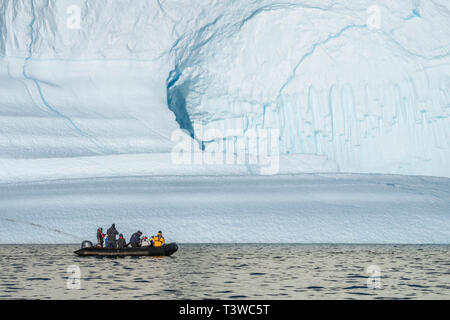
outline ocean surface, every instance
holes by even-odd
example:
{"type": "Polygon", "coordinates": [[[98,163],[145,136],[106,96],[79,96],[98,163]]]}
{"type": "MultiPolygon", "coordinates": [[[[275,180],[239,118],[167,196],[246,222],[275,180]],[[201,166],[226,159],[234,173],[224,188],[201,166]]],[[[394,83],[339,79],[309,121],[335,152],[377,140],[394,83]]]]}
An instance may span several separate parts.
{"type": "Polygon", "coordinates": [[[179,251],[172,257],[155,258],[151,257],[117,258],[78,257],[72,253],[79,245],[0,245],[0,299],[7,299],[450,299],[450,245],[269,245],[257,244],[235,245],[190,245],[180,245],[179,251]]]}

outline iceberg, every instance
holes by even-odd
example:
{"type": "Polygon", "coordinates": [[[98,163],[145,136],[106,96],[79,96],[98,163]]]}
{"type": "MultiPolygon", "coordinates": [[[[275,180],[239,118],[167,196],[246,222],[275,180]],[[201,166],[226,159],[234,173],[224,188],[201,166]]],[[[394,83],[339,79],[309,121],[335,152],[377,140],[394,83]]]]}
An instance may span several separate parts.
{"type": "Polygon", "coordinates": [[[243,242],[264,241],[264,234],[275,232],[273,221],[286,230],[285,242],[350,242],[449,243],[448,191],[450,172],[450,7],[446,0],[404,0],[389,2],[326,0],[204,0],[194,3],[187,0],[2,0],[0,4],[0,232],[12,235],[8,241],[45,243],[78,241],[86,235],[86,217],[100,225],[109,211],[113,219],[128,211],[136,222],[151,221],[169,231],[181,242],[196,241],[185,228],[195,231],[211,229],[204,241],[221,242],[255,226],[243,242]],[[277,158],[275,179],[254,176],[265,173],[263,165],[248,162],[260,148],[259,143],[250,148],[246,137],[255,132],[278,132],[277,137],[265,137],[277,158]],[[246,204],[231,189],[218,196],[219,185],[209,179],[226,176],[237,190],[260,191],[246,204]],[[202,161],[210,151],[245,155],[245,162],[206,164],[202,161]],[[192,161],[176,164],[172,152],[180,146],[175,133],[191,143],[192,161]],[[176,226],[154,215],[157,198],[163,202],[157,208],[173,221],[173,212],[185,206],[184,224],[176,226]],[[170,193],[147,198],[134,184],[152,193],[160,187],[181,195],[179,207],[170,193]],[[312,192],[310,200],[301,198],[312,178],[322,182],[323,191],[312,192]],[[199,208],[209,198],[201,194],[203,183],[210,188],[210,207],[199,208]],[[249,205],[266,212],[255,225],[256,211],[246,210],[249,205]],[[107,206],[107,201],[116,196],[128,205],[107,206]],[[336,190],[347,183],[355,185],[347,190],[354,198],[336,190]],[[277,197],[263,187],[268,182],[280,193],[277,197]],[[233,222],[241,209],[245,213],[239,226],[233,222]],[[192,198],[176,187],[177,178],[184,191],[192,189],[192,198]],[[47,230],[48,234],[37,239],[32,234],[47,230]],[[276,185],[291,184],[298,192],[276,185]],[[273,205],[262,206],[265,198],[273,200],[273,205]],[[210,228],[212,221],[219,221],[220,227],[210,228]],[[237,203],[224,205],[226,197],[237,203]],[[57,224],[73,231],[61,231],[57,224]],[[394,194],[401,198],[395,205],[394,194]],[[346,181],[348,172],[355,176],[346,181]]]}

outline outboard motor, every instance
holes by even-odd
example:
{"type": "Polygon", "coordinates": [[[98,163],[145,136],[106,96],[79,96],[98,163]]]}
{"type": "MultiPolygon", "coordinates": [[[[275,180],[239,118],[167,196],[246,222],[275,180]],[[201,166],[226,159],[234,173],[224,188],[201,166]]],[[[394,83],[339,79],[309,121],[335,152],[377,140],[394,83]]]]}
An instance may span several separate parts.
{"type": "Polygon", "coordinates": [[[82,250],[83,249],[86,248],[91,248],[93,247],[93,243],[90,241],[86,241],[88,240],[84,241],[83,241],[81,245],[82,250]]]}

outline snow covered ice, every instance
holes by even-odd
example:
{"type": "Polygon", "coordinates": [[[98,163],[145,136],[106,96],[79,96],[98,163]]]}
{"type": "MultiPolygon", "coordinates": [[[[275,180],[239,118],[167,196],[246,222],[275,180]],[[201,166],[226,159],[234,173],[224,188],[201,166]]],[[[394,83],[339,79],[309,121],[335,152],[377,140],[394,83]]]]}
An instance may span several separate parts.
{"type": "MultiPolygon", "coordinates": [[[[196,241],[181,223],[191,224],[192,230],[215,230],[204,240],[221,242],[233,238],[229,232],[247,232],[246,242],[264,241],[264,233],[273,231],[275,226],[291,226],[283,241],[404,242],[449,242],[450,112],[450,7],[446,0],[346,1],[203,0],[194,2],[185,0],[1,0],[0,5],[0,211],[2,241],[47,242],[70,242],[76,240],[58,231],[84,237],[88,222],[103,225],[131,213],[139,222],[157,221],[179,241],[196,241]],[[142,178],[153,187],[151,176],[168,180],[163,185],[206,176],[235,176],[237,189],[251,190],[255,171],[250,165],[175,165],[171,160],[171,152],[176,144],[171,135],[180,127],[201,147],[207,149],[223,140],[237,142],[250,130],[279,129],[280,174],[315,174],[290,177],[301,199],[302,183],[320,173],[369,173],[351,178],[353,199],[338,210],[326,201],[333,188],[340,188],[342,175],[328,175],[323,185],[328,192],[317,190],[317,200],[324,205],[303,211],[303,201],[293,203],[281,214],[279,200],[289,196],[289,190],[280,188],[278,198],[268,190],[259,190],[260,200],[250,199],[248,204],[228,196],[241,205],[232,212],[220,209],[227,196],[212,199],[210,211],[206,199],[186,210],[187,222],[180,207],[166,208],[159,213],[172,218],[167,225],[151,208],[158,205],[131,186],[142,178]],[[124,199],[125,206],[118,205],[107,211],[92,204],[91,187],[107,188],[112,176],[118,199],[124,199]],[[266,197],[274,200],[259,217],[261,225],[250,232],[246,221],[257,214],[244,209],[266,197]],[[395,210],[381,203],[392,204],[399,182],[406,193],[395,210]],[[335,219],[354,227],[342,234],[330,225],[335,219]],[[215,128],[218,135],[206,140],[201,132],[215,128]],[[242,212],[240,227],[231,223],[236,212],[242,212]],[[374,183],[358,193],[358,185],[368,179],[374,183]],[[38,197],[25,203],[30,190],[36,190],[38,197]],[[33,224],[41,226],[38,239],[34,238],[33,224]],[[208,225],[214,218],[221,223],[217,230],[208,225]],[[137,192],[134,206],[127,190],[137,192]],[[442,177],[396,177],[389,174],[442,177]],[[379,222],[368,225],[375,214],[379,222]],[[196,216],[194,208],[204,208],[196,216]],[[80,14],[77,26],[77,7],[80,14]]],[[[258,178],[277,185],[284,177],[258,178]]],[[[193,197],[200,192],[197,185],[192,190],[193,197]]],[[[214,180],[205,182],[214,190],[214,180]]],[[[179,201],[190,201],[188,194],[179,201]]]]}
{"type": "Polygon", "coordinates": [[[58,181],[10,184],[0,184],[0,202],[2,243],[80,243],[85,239],[95,239],[96,225],[108,227],[114,221],[119,231],[129,236],[138,229],[150,236],[162,228],[168,240],[183,243],[267,243],[273,241],[277,243],[448,243],[450,236],[450,223],[449,204],[450,185],[447,178],[406,176],[338,174],[307,174],[303,175],[257,176],[231,176],[218,178],[213,176],[132,177],[62,180],[58,181]]]}

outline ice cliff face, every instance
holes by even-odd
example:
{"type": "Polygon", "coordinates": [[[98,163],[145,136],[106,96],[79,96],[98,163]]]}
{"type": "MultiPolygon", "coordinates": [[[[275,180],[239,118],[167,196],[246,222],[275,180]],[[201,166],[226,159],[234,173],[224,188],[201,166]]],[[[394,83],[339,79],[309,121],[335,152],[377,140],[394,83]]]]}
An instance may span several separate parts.
{"type": "Polygon", "coordinates": [[[303,1],[241,0],[237,1],[87,0],[3,0],[0,5],[0,158],[35,158],[163,152],[170,152],[173,144],[169,139],[174,129],[181,127],[205,146],[221,139],[240,139],[225,133],[226,129],[240,129],[243,133],[254,128],[276,128],[280,130],[280,153],[285,154],[309,154],[322,155],[337,163],[342,172],[375,172],[450,176],[450,8],[447,1],[303,1]],[[204,128],[215,128],[224,133],[204,142],[200,133],[204,128]],[[80,11],[80,29],[70,27],[74,4],[80,11]]]}

